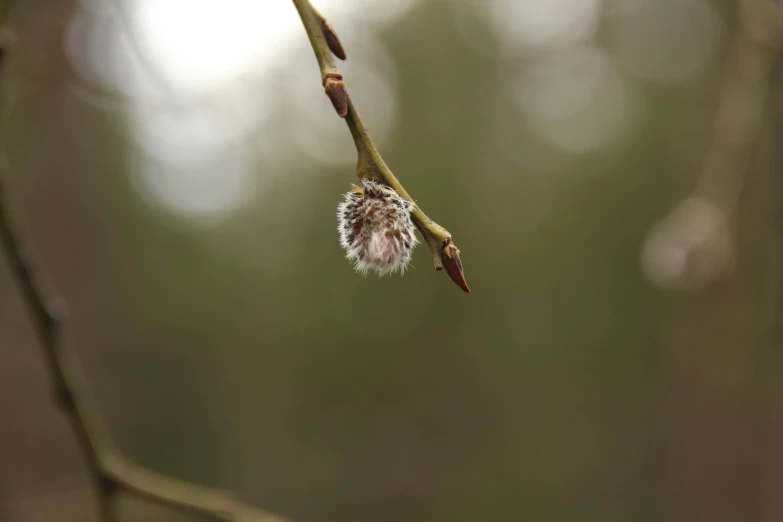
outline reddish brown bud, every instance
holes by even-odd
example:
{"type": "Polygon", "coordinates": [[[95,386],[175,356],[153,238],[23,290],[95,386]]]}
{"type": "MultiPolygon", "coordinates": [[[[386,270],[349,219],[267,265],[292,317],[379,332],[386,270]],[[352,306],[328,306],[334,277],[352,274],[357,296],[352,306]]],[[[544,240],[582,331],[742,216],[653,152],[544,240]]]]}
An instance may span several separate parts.
{"type": "Polygon", "coordinates": [[[346,60],[346,54],[338,36],[330,24],[324,20],[322,22],[322,27],[326,42],[329,48],[336,57],[342,60],[346,60]]]}
{"type": "Polygon", "coordinates": [[[459,255],[459,250],[452,243],[448,243],[443,249],[442,254],[442,260],[443,266],[452,280],[466,293],[470,293],[470,290],[465,280],[463,267],[459,255]]]}
{"type": "Polygon", "coordinates": [[[340,79],[332,77],[327,77],[324,84],[325,92],[329,98],[337,113],[341,118],[345,118],[348,113],[348,101],[345,83],[340,79]]]}

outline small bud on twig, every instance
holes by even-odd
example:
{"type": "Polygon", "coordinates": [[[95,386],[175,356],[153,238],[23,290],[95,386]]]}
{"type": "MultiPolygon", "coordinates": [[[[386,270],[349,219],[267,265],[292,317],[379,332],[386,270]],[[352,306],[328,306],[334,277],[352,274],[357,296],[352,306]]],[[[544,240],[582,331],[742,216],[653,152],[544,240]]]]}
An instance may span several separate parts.
{"type": "Polygon", "coordinates": [[[346,87],[341,78],[329,76],[324,79],[324,87],[325,91],[337,113],[341,118],[345,118],[348,113],[348,105],[346,87]]]}
{"type": "Polygon", "coordinates": [[[443,249],[442,254],[442,263],[451,279],[466,293],[470,293],[470,290],[465,280],[463,267],[459,255],[459,251],[453,243],[449,242],[443,249]]]}
{"type": "Polygon", "coordinates": [[[328,46],[334,55],[341,60],[346,60],[346,54],[339,38],[330,24],[323,19],[322,24],[323,33],[328,46]]]}

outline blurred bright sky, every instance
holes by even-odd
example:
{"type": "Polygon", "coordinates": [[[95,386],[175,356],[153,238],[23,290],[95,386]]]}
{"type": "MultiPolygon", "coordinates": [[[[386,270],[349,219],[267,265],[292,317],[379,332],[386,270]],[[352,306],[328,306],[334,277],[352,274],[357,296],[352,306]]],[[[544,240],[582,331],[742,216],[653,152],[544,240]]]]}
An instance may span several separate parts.
{"type": "MultiPolygon", "coordinates": [[[[258,156],[273,165],[273,155],[291,153],[274,134],[282,130],[266,121],[281,93],[287,93],[294,112],[287,129],[300,152],[326,163],[352,165],[355,161],[348,135],[331,138],[321,130],[334,126],[334,112],[320,93],[316,60],[283,69],[292,52],[301,57],[311,51],[295,9],[290,0],[142,0],[88,0],[73,21],[67,46],[75,68],[85,83],[130,99],[121,109],[127,112],[138,151],[131,160],[135,186],[148,203],[189,219],[219,220],[265,186],[274,169],[259,173],[258,156]]],[[[503,65],[498,74],[514,111],[499,111],[496,119],[521,118],[546,144],[565,156],[619,149],[629,142],[644,122],[644,83],[684,82],[711,61],[723,28],[709,0],[452,0],[448,6],[467,43],[484,56],[493,52],[503,65]],[[496,40],[494,46],[476,42],[470,33],[478,23],[489,27],[496,40]],[[596,33],[605,26],[600,43],[596,33]]],[[[317,0],[316,6],[340,33],[350,58],[342,67],[354,98],[361,101],[375,138],[382,144],[394,132],[398,108],[395,63],[372,29],[377,25],[400,22],[417,0],[317,0]]],[[[538,167],[535,154],[530,156],[531,167],[538,167]]]]}

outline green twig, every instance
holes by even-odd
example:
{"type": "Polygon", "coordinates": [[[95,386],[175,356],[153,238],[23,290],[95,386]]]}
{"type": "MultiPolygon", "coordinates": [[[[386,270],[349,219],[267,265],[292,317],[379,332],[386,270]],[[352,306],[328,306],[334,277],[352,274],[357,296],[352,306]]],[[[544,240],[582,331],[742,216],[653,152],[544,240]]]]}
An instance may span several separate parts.
{"type": "Polygon", "coordinates": [[[308,0],[292,0],[298,11],[312,47],[320,69],[324,89],[339,116],[345,119],[350,131],[358,153],[357,173],[360,178],[366,177],[377,180],[397,191],[402,197],[414,204],[413,221],[423,236],[432,254],[434,266],[438,270],[445,268],[452,280],[466,292],[470,292],[466,282],[458,250],[453,241],[450,233],[427,216],[410,196],[385,163],[364,126],[358,112],[346,90],[345,84],[336,63],[334,55],[344,59],[345,55],[338,37],[326,20],[311,4],[308,0]]]}

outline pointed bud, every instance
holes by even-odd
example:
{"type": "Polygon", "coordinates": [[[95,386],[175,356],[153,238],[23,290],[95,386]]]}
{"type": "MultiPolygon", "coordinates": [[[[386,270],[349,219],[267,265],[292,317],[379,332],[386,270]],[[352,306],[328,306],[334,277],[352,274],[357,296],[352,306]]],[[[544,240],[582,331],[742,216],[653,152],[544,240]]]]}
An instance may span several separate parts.
{"type": "Polygon", "coordinates": [[[451,279],[466,293],[470,293],[470,290],[465,280],[463,267],[459,255],[459,251],[454,244],[449,242],[443,249],[442,254],[442,263],[451,279]]]}
{"type": "Polygon", "coordinates": [[[324,81],[324,87],[325,91],[337,113],[341,118],[345,118],[348,113],[347,93],[345,84],[341,79],[333,77],[327,77],[324,81]]]}
{"type": "Polygon", "coordinates": [[[345,52],[338,36],[330,24],[323,19],[322,24],[323,33],[328,46],[334,55],[341,60],[345,60],[346,56],[345,52]]]}
{"type": "Polygon", "coordinates": [[[346,258],[354,264],[356,270],[364,275],[369,271],[375,271],[380,275],[391,274],[398,270],[403,274],[411,258],[412,251],[418,242],[411,216],[414,207],[412,203],[405,200],[394,190],[377,182],[362,178],[362,187],[355,187],[345,195],[344,201],[338,205],[338,227],[341,245],[346,251],[346,258]]]}

